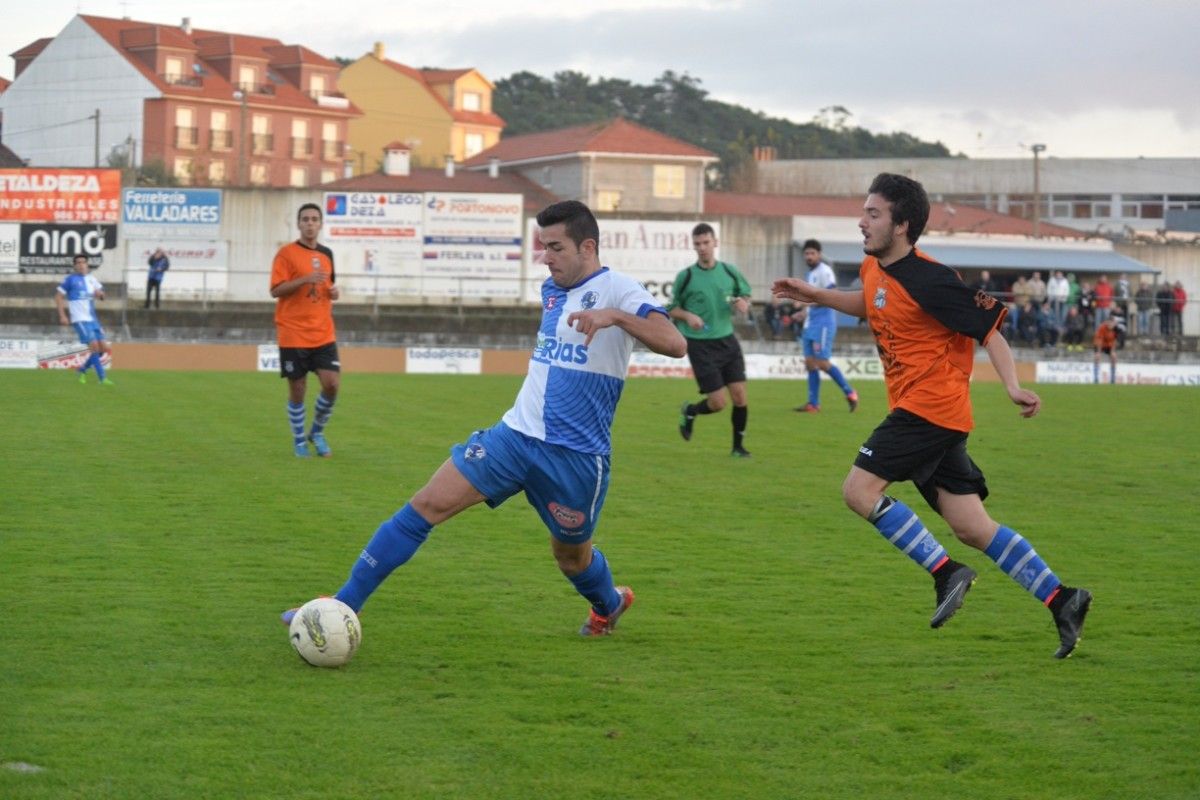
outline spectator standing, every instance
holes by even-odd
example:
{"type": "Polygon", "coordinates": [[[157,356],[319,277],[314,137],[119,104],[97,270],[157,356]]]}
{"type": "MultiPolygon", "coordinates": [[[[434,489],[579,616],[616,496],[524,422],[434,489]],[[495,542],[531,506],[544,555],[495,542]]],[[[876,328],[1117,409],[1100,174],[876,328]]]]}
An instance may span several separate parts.
{"type": "Polygon", "coordinates": [[[148,271],[145,303],[144,308],[150,307],[152,293],[153,293],[155,309],[160,307],[160,298],[161,284],[165,273],[170,267],[170,261],[163,249],[159,246],[148,259],[148,271]]]}
{"type": "Polygon", "coordinates": [[[1114,294],[1112,285],[1108,281],[1106,275],[1100,275],[1094,290],[1094,297],[1095,321],[1097,326],[1103,323],[1108,317],[1112,310],[1114,294]]]}
{"type": "Polygon", "coordinates": [[[1080,310],[1081,315],[1084,317],[1085,329],[1091,329],[1095,322],[1095,294],[1089,282],[1085,281],[1080,286],[1079,295],[1077,305],[1080,310]]]}
{"type": "Polygon", "coordinates": [[[1078,306],[1070,306],[1067,310],[1067,314],[1064,323],[1063,343],[1068,351],[1082,351],[1086,322],[1078,306]]]}
{"type": "Polygon", "coordinates": [[[1047,298],[1050,304],[1050,310],[1055,320],[1055,324],[1061,327],[1065,320],[1068,301],[1070,293],[1070,285],[1061,270],[1055,271],[1047,285],[1047,298]]]}
{"type": "Polygon", "coordinates": [[[1075,273],[1071,272],[1066,275],[1069,288],[1067,302],[1068,306],[1077,305],[1081,293],[1081,289],[1075,273]]]}
{"type": "Polygon", "coordinates": [[[1115,307],[1120,309],[1125,317],[1128,318],[1129,304],[1132,298],[1132,291],[1130,282],[1126,273],[1121,273],[1119,276],[1114,288],[1114,301],[1115,307]]]}
{"type": "Polygon", "coordinates": [[[1134,333],[1144,336],[1151,335],[1151,321],[1155,306],[1153,290],[1149,282],[1143,279],[1135,295],[1135,302],[1137,306],[1137,325],[1134,333]]]}
{"type": "Polygon", "coordinates": [[[977,291],[981,291],[987,294],[995,296],[998,287],[991,277],[989,270],[982,270],[980,274],[979,278],[973,286],[977,291]]]}
{"type": "Polygon", "coordinates": [[[1155,295],[1156,303],[1158,307],[1160,332],[1163,337],[1170,337],[1172,330],[1172,321],[1174,310],[1174,293],[1170,283],[1164,281],[1160,286],[1155,295]]]}
{"type": "Polygon", "coordinates": [[[1179,336],[1183,337],[1183,313],[1187,300],[1187,294],[1181,282],[1176,280],[1173,291],[1173,325],[1174,333],[1179,336]]]}
{"type": "Polygon", "coordinates": [[[1028,282],[1024,275],[1019,275],[1011,287],[1011,301],[1009,304],[1011,314],[1014,318],[1013,323],[1015,329],[1019,329],[1020,323],[1020,317],[1023,312],[1024,307],[1030,298],[1028,286],[1028,282]]]}
{"type": "Polygon", "coordinates": [[[1035,271],[1030,279],[1027,283],[1027,287],[1029,291],[1030,297],[1036,307],[1040,308],[1043,303],[1047,300],[1047,286],[1039,271],[1035,271]]]}

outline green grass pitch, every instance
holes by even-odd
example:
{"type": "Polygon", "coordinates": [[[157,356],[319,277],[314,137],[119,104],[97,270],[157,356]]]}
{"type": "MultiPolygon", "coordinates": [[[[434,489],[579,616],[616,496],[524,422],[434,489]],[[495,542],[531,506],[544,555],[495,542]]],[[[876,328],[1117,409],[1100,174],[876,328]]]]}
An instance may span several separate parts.
{"type": "Polygon", "coordinates": [[[728,413],[701,418],[690,444],[675,432],[679,402],[697,396],[690,381],[630,380],[615,425],[613,477],[598,536],[619,582],[634,586],[638,600],[613,637],[591,642],[575,635],[587,609],[553,565],[543,527],[521,496],[492,511],[480,506],[439,527],[415,558],[382,586],[363,611],[364,644],[352,663],[339,671],[309,668],[289,649],[279,611],[339,586],[373,529],[418,489],[455,442],[498,419],[514,398],[520,378],[347,375],[328,434],[335,458],[300,460],[291,455],[282,380],[265,374],[115,372],[114,387],[80,386],[62,372],[5,371],[0,377],[4,423],[0,525],[0,796],[9,800],[84,798],[869,798],[1194,798],[1200,795],[1200,529],[1195,510],[1200,459],[1200,393],[1193,389],[1126,386],[1044,386],[1044,413],[1022,421],[997,384],[977,384],[971,452],[989,477],[991,515],[1024,533],[1064,581],[1089,587],[1097,596],[1079,652],[1064,663],[1051,658],[1058,641],[1049,614],[980,553],[959,545],[909,485],[895,487],[952,553],[981,572],[963,610],[942,630],[929,630],[933,583],[840,502],[840,485],[858,447],[885,412],[882,384],[860,384],[861,408],[851,416],[828,383],[820,416],[795,414],[803,383],[751,382],[749,461],[731,460],[728,413]]]}

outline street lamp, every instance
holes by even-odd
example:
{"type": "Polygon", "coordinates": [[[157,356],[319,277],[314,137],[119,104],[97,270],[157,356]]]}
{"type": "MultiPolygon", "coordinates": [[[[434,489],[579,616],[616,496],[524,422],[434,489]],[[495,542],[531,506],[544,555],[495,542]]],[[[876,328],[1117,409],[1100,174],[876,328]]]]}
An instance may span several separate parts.
{"type": "Polygon", "coordinates": [[[1039,155],[1046,150],[1046,144],[1032,144],[1030,148],[1033,154],[1033,185],[1034,203],[1033,226],[1033,234],[1034,238],[1040,238],[1039,226],[1041,213],[1041,201],[1039,167],[1039,155]]]}
{"type": "Polygon", "coordinates": [[[240,101],[240,127],[238,147],[238,184],[243,187],[247,184],[246,169],[246,153],[247,145],[246,124],[248,93],[244,90],[240,89],[233,92],[233,99],[240,101]]]}

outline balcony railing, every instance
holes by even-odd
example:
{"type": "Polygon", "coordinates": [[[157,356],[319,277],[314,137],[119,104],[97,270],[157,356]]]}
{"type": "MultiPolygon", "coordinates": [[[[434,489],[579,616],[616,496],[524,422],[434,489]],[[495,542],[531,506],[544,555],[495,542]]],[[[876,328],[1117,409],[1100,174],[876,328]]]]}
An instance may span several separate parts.
{"type": "Polygon", "coordinates": [[[254,154],[264,154],[272,152],[274,148],[273,134],[260,134],[256,133],[251,135],[251,152],[254,154]]]}
{"type": "Polygon", "coordinates": [[[318,100],[323,97],[346,99],[346,95],[338,91],[324,90],[310,90],[305,93],[313,100],[318,100]]]}
{"type": "Polygon", "coordinates": [[[237,89],[248,94],[259,94],[272,96],[276,94],[275,86],[271,83],[260,83],[240,82],[235,85],[237,89]]]}
{"type": "Polygon", "coordinates": [[[321,154],[322,160],[336,162],[341,160],[344,149],[344,142],[332,140],[322,140],[321,154]]]}
{"type": "Polygon", "coordinates": [[[290,141],[291,145],[291,157],[295,159],[308,158],[312,156],[313,152],[313,139],[300,137],[292,137],[290,141]]]}
{"type": "Polygon", "coordinates": [[[194,75],[167,73],[157,76],[169,85],[196,88],[201,88],[204,82],[200,76],[194,75]]]}
{"type": "Polygon", "coordinates": [[[198,128],[194,127],[175,126],[174,145],[179,148],[196,148],[199,140],[198,128]]]}
{"type": "Polygon", "coordinates": [[[215,129],[210,131],[210,148],[215,151],[227,151],[232,149],[233,141],[233,132],[228,130],[221,130],[215,129]]]}

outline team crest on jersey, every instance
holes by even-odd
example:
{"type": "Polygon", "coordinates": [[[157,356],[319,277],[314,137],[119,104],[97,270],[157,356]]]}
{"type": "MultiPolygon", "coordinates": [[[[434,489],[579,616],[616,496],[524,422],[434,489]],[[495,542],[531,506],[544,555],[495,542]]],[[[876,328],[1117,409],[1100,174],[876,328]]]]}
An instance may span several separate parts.
{"type": "Polygon", "coordinates": [[[974,299],[977,306],[984,310],[990,310],[996,305],[997,301],[994,297],[981,290],[977,291],[974,299]]]}
{"type": "Polygon", "coordinates": [[[583,526],[586,519],[585,513],[567,507],[551,501],[548,506],[549,511],[554,518],[563,528],[570,529],[577,529],[583,526]]]}
{"type": "Polygon", "coordinates": [[[464,454],[464,458],[469,461],[479,461],[486,457],[486,450],[480,443],[471,443],[465,449],[464,454]]]}
{"type": "Polygon", "coordinates": [[[599,300],[598,293],[594,291],[588,291],[583,296],[581,300],[581,305],[583,309],[590,309],[594,307],[599,300]]]}
{"type": "Polygon", "coordinates": [[[545,305],[545,310],[552,310],[555,308],[557,301],[557,295],[551,295],[546,298],[545,305]]]}
{"type": "Polygon", "coordinates": [[[321,266],[320,260],[317,256],[313,256],[311,260],[313,270],[319,270],[321,266]]]}
{"type": "Polygon", "coordinates": [[[878,309],[883,309],[886,304],[886,290],[884,286],[879,286],[876,291],[873,302],[874,307],[878,309]]]}

